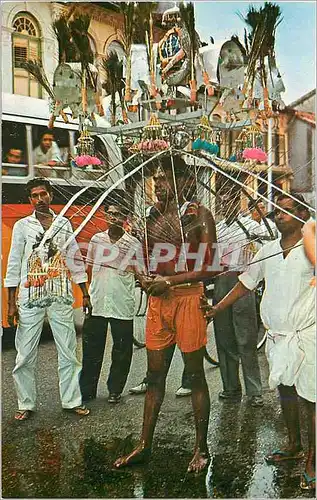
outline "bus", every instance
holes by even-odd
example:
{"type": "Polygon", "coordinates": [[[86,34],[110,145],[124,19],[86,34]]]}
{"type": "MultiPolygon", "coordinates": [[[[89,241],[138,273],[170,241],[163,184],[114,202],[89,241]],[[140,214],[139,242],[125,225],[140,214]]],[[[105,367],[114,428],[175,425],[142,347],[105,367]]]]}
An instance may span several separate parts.
{"type": "MultiPolygon", "coordinates": [[[[32,210],[25,192],[26,183],[32,178],[46,176],[53,186],[53,201],[51,207],[55,213],[59,213],[71,196],[85,186],[89,188],[84,198],[76,200],[76,206],[72,206],[65,215],[70,219],[74,229],[80,224],[90,208],[87,204],[87,199],[92,198],[124,175],[121,152],[112,134],[93,135],[95,149],[102,162],[101,166],[82,169],[78,168],[72,159],[76,154],[76,145],[79,135],[77,123],[69,119],[69,123],[65,123],[59,116],[56,120],[52,132],[60,153],[60,161],[54,166],[36,165],[34,151],[39,144],[42,135],[47,129],[50,113],[47,101],[24,96],[3,93],[2,98],[2,280],[5,276],[13,226],[15,222],[21,218],[31,214],[32,210]],[[109,169],[118,165],[108,178],[98,182],[98,189],[96,190],[96,181],[109,169]],[[12,163],[12,153],[19,157],[19,163],[12,163]],[[81,209],[81,204],[87,206],[81,209]]],[[[104,231],[107,226],[100,208],[92,220],[85,227],[77,237],[78,241],[88,241],[95,232],[104,231]]],[[[81,306],[81,293],[78,286],[74,286],[74,302],[76,324],[80,325],[82,321],[81,306]]],[[[2,323],[5,333],[9,326],[7,322],[7,290],[3,288],[2,301],[2,323]]],[[[96,116],[98,127],[110,127],[109,123],[104,119],[96,116]]]]}

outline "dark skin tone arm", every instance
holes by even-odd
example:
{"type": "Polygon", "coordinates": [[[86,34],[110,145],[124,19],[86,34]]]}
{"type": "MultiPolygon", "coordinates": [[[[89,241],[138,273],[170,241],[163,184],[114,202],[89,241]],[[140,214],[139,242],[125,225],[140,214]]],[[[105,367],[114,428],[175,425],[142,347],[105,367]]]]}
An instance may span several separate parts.
{"type": "Polygon", "coordinates": [[[8,311],[7,318],[9,326],[13,327],[15,324],[16,321],[17,323],[19,319],[18,308],[16,302],[16,287],[11,287],[9,288],[8,289],[8,311]]]}
{"type": "Polygon", "coordinates": [[[92,307],[89,294],[88,293],[87,284],[85,283],[80,283],[78,284],[82,292],[83,296],[83,301],[82,305],[84,313],[88,314],[90,317],[92,313],[92,307]]]}
{"type": "Polygon", "coordinates": [[[192,271],[178,274],[166,277],[158,277],[148,285],[147,283],[147,293],[154,296],[158,296],[164,294],[170,286],[187,283],[199,282],[200,280],[213,277],[219,273],[219,271],[211,271],[206,269],[213,263],[215,252],[215,250],[211,248],[216,241],[216,231],[214,219],[210,211],[203,207],[200,207],[198,217],[198,225],[203,228],[200,243],[207,243],[210,253],[210,263],[202,265],[200,271],[192,271]],[[166,281],[170,282],[170,285],[166,282],[166,281]]]}
{"type": "MultiPolygon", "coordinates": [[[[8,317],[7,315],[8,324],[12,327],[18,322],[19,318],[18,309],[16,301],[16,287],[10,287],[8,290],[8,317]]],[[[80,283],[79,286],[81,289],[83,296],[83,301],[82,305],[84,313],[92,314],[92,307],[86,284],[87,283],[80,283]]]]}
{"type": "Polygon", "coordinates": [[[218,304],[214,306],[210,306],[207,301],[206,297],[201,297],[201,304],[200,308],[203,312],[205,318],[209,321],[215,317],[218,313],[223,311],[234,304],[236,301],[246,295],[250,290],[247,288],[239,281],[233,288],[218,304]]]}

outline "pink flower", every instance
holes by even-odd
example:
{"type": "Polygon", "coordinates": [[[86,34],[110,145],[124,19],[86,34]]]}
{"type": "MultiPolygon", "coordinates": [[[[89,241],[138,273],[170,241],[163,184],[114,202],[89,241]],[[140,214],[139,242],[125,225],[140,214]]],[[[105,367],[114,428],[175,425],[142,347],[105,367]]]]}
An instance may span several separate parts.
{"type": "Polygon", "coordinates": [[[248,160],[254,160],[258,162],[266,162],[267,160],[267,154],[260,148],[245,148],[243,152],[243,159],[248,160]]]}
{"type": "Polygon", "coordinates": [[[84,167],[90,165],[101,165],[101,163],[100,159],[94,156],[86,155],[80,155],[75,158],[75,161],[78,167],[84,167]]]}
{"type": "Polygon", "coordinates": [[[92,156],[91,158],[90,156],[91,163],[89,164],[93,165],[97,165],[97,166],[101,165],[101,160],[98,158],[94,156],[92,156]]]}

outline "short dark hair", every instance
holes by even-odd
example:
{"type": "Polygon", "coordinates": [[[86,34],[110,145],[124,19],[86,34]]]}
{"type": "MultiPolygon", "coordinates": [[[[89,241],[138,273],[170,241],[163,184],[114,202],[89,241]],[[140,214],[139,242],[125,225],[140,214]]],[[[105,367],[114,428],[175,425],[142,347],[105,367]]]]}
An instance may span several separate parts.
{"type": "Polygon", "coordinates": [[[46,129],[45,131],[41,133],[40,139],[42,139],[44,135],[50,135],[54,137],[52,138],[55,138],[53,130],[49,129],[46,129]]]}
{"type": "Polygon", "coordinates": [[[52,194],[52,187],[50,183],[47,179],[39,177],[37,177],[27,182],[26,187],[26,192],[28,197],[32,196],[31,195],[31,192],[33,188],[41,186],[45,187],[46,191],[50,194],[52,194]]]}
{"type": "Polygon", "coordinates": [[[309,214],[310,214],[309,209],[305,206],[302,204],[307,204],[303,196],[303,195],[300,194],[293,191],[292,190],[289,194],[287,193],[281,193],[277,195],[275,199],[275,203],[277,203],[282,200],[285,199],[292,201],[294,208],[301,212],[305,212],[309,214]],[[295,199],[291,198],[294,197],[295,199]],[[291,196],[288,195],[290,194],[291,196]]]}
{"type": "Polygon", "coordinates": [[[10,147],[7,152],[7,156],[9,154],[11,150],[13,150],[20,151],[22,156],[23,151],[20,147],[16,147],[12,146],[14,147],[10,147]]]}
{"type": "Polygon", "coordinates": [[[125,190],[121,189],[115,189],[107,196],[104,202],[104,208],[105,212],[107,212],[110,206],[113,205],[119,208],[121,213],[126,217],[129,213],[129,203],[127,199],[127,194],[125,190]]]}
{"type": "Polygon", "coordinates": [[[251,210],[255,208],[259,203],[263,203],[264,205],[265,201],[261,199],[251,199],[253,200],[249,200],[248,205],[249,210],[251,210]]]}

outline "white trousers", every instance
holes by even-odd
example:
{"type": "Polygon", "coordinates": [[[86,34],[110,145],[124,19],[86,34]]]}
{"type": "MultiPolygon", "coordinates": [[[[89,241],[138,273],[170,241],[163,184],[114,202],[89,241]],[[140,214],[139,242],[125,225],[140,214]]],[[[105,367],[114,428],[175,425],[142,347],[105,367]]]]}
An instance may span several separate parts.
{"type": "Polygon", "coordinates": [[[15,344],[17,352],[16,363],[13,373],[14,381],[18,399],[18,409],[23,410],[34,410],[36,406],[36,388],[35,373],[38,349],[45,315],[46,313],[51,327],[58,354],[58,368],[60,396],[63,408],[68,409],[81,405],[82,401],[79,383],[79,377],[81,366],[76,355],[76,335],[74,323],[72,306],[55,303],[46,308],[27,308],[23,305],[19,306],[19,323],[17,328],[15,344]]]}

